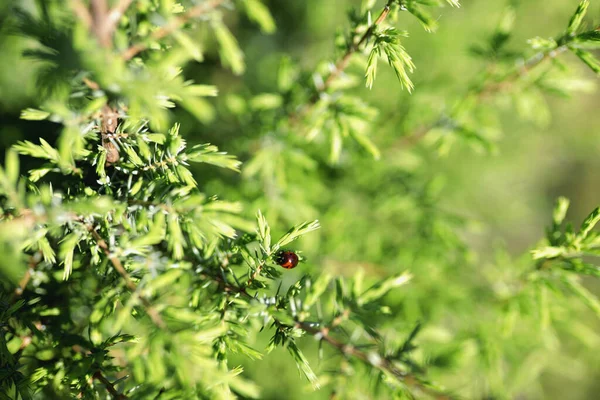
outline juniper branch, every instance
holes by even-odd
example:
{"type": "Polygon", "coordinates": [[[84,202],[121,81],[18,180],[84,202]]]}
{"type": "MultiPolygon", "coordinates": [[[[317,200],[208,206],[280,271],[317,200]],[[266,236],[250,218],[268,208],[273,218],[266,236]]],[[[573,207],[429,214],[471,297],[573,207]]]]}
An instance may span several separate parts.
{"type": "Polygon", "coordinates": [[[347,67],[353,55],[360,50],[361,46],[366,43],[373,34],[378,26],[386,19],[390,12],[394,0],[388,0],[377,19],[370,25],[366,31],[360,38],[349,45],[346,51],[338,61],[337,61],[322,85],[318,87],[316,92],[310,97],[307,103],[300,112],[291,112],[288,119],[291,124],[294,124],[300,120],[302,116],[309,112],[310,108],[319,100],[320,96],[328,90],[334,82],[347,67]]]}
{"type": "Polygon", "coordinates": [[[91,14],[90,14],[89,10],[83,2],[82,0],[71,0],[71,7],[76,15],[84,25],[86,28],[90,29],[93,23],[91,14]]]}
{"type": "Polygon", "coordinates": [[[91,0],[91,14],[93,23],[92,24],[92,29],[101,45],[104,47],[109,47],[111,43],[110,37],[105,29],[105,23],[108,11],[108,5],[106,0],[91,0]]]}
{"type": "Polygon", "coordinates": [[[129,399],[129,397],[125,395],[118,392],[113,384],[104,376],[100,370],[97,370],[93,375],[94,379],[99,381],[105,386],[107,390],[113,397],[113,399],[118,400],[124,400],[129,399]]]}
{"type": "Polygon", "coordinates": [[[451,400],[455,398],[447,393],[442,392],[424,385],[419,379],[412,374],[402,371],[396,367],[390,359],[382,356],[374,357],[363,351],[356,348],[356,347],[338,340],[334,338],[330,335],[331,327],[317,328],[305,322],[297,321],[295,327],[320,338],[344,355],[358,359],[368,366],[371,366],[381,371],[392,375],[408,386],[425,393],[434,398],[440,400],[451,400]]]}
{"type": "MultiPolygon", "coordinates": [[[[459,102],[459,106],[474,96],[480,101],[488,97],[503,91],[509,90],[519,79],[528,75],[531,71],[548,62],[556,58],[569,49],[568,45],[573,41],[573,37],[565,36],[558,40],[561,44],[551,49],[536,53],[525,61],[517,64],[505,74],[498,79],[486,81],[483,85],[471,87],[459,102]]],[[[419,142],[433,129],[443,125],[448,118],[447,116],[441,116],[431,124],[419,126],[399,140],[400,147],[411,147],[419,142]]],[[[600,30],[599,26],[593,30],[600,30]]],[[[396,146],[390,147],[395,148],[396,146]]]]}
{"type": "Polygon", "coordinates": [[[32,255],[29,258],[28,264],[28,268],[25,274],[20,281],[18,286],[15,290],[13,294],[13,300],[14,300],[22,295],[25,289],[31,278],[31,275],[36,266],[41,262],[42,258],[41,253],[37,252],[32,255]]]}
{"type": "MultiPolygon", "coordinates": [[[[296,321],[294,328],[299,329],[308,334],[316,336],[338,350],[344,355],[358,359],[367,365],[394,376],[408,386],[420,391],[438,400],[453,400],[455,397],[447,393],[442,392],[423,384],[417,377],[410,373],[399,370],[390,359],[379,354],[377,360],[365,352],[348,343],[342,342],[330,335],[331,331],[342,324],[345,320],[349,318],[350,310],[345,310],[334,318],[329,326],[319,328],[306,322],[296,321]]],[[[238,293],[250,299],[254,298],[246,291],[247,285],[241,287],[235,286],[227,282],[222,279],[212,276],[210,277],[216,280],[226,293],[238,293]]],[[[288,326],[274,317],[272,317],[278,326],[288,326]]]]}
{"type": "MultiPolygon", "coordinates": [[[[376,28],[386,19],[390,12],[391,6],[394,2],[394,0],[388,0],[380,14],[373,24],[370,25],[366,32],[362,35],[358,41],[350,45],[344,54],[336,64],[334,68],[326,79],[320,91],[325,92],[335,80],[345,69],[348,65],[353,54],[357,52],[360,48],[373,34],[376,28]]],[[[314,104],[319,97],[311,100],[314,104]]]]}
{"type": "MultiPolygon", "coordinates": [[[[159,40],[171,34],[175,31],[182,25],[194,18],[196,18],[209,12],[215,9],[222,4],[226,0],[211,0],[199,4],[191,9],[183,15],[175,18],[167,25],[158,29],[151,34],[151,40],[159,40]]],[[[147,49],[149,45],[148,42],[136,43],[130,47],[121,55],[124,60],[129,60],[141,52],[147,49]]]]}
{"type": "Polygon", "coordinates": [[[111,35],[115,29],[119,21],[123,15],[127,10],[131,4],[133,0],[120,0],[118,4],[113,7],[109,12],[105,21],[107,34],[111,35]]]}
{"type": "MultiPolygon", "coordinates": [[[[124,281],[127,288],[133,293],[137,293],[137,285],[132,280],[119,259],[111,252],[107,243],[91,225],[86,226],[98,245],[103,251],[117,272],[120,274],[124,281]]],[[[139,294],[139,298],[152,321],[159,327],[164,329],[166,326],[159,313],[155,309],[147,298],[139,294]]]]}

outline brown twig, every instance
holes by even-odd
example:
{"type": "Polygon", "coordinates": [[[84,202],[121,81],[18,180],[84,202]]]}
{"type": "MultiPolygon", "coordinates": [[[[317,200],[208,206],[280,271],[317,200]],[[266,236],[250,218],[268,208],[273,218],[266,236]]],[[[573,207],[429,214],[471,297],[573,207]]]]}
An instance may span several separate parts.
{"type": "MultiPolygon", "coordinates": [[[[211,0],[198,4],[183,15],[173,19],[170,23],[158,29],[151,34],[151,40],[159,40],[169,35],[192,18],[196,18],[213,10],[222,4],[226,0],[211,0]]],[[[147,49],[149,45],[147,41],[132,45],[132,46],[122,53],[122,58],[125,60],[129,60],[141,52],[147,49]]]]}
{"type": "Polygon", "coordinates": [[[334,68],[326,79],[320,91],[325,92],[335,80],[345,69],[348,65],[352,55],[358,51],[361,45],[365,43],[373,34],[376,28],[386,19],[390,12],[390,8],[394,0],[388,0],[387,4],[384,7],[379,16],[375,21],[360,38],[357,42],[350,45],[340,60],[336,63],[334,68]]]}
{"type": "Polygon", "coordinates": [[[13,300],[14,300],[22,295],[25,289],[31,278],[32,273],[36,266],[41,262],[42,258],[41,253],[37,252],[29,257],[28,268],[26,272],[20,281],[18,286],[15,290],[13,294],[13,300]]]}
{"type": "Polygon", "coordinates": [[[84,25],[86,28],[91,29],[93,24],[93,20],[89,10],[82,0],[71,0],[71,7],[76,15],[84,25]]]}
{"type": "MultiPolygon", "coordinates": [[[[479,87],[472,88],[463,96],[456,109],[460,109],[460,104],[475,96],[479,101],[490,96],[510,89],[518,79],[527,75],[534,69],[540,65],[555,58],[568,49],[564,45],[545,52],[538,53],[531,57],[521,65],[516,67],[500,78],[495,81],[490,81],[479,87]]],[[[443,124],[444,120],[449,119],[446,115],[427,125],[422,125],[417,127],[413,131],[399,139],[397,144],[390,147],[392,149],[412,147],[424,139],[431,130],[443,124]]]]}
{"type": "Polygon", "coordinates": [[[105,377],[104,376],[100,370],[97,370],[93,375],[93,379],[100,381],[106,388],[108,392],[112,395],[115,400],[124,400],[129,399],[129,397],[125,395],[118,392],[113,384],[105,377]]]}
{"type": "Polygon", "coordinates": [[[93,22],[92,29],[101,45],[106,48],[110,47],[111,43],[111,39],[110,35],[106,29],[106,21],[108,13],[108,6],[106,0],[91,0],[91,14],[93,22]]]}
{"type": "Polygon", "coordinates": [[[300,111],[291,113],[288,117],[289,122],[293,125],[302,119],[318,101],[321,94],[326,92],[340,75],[347,67],[352,57],[360,48],[373,34],[376,28],[386,19],[390,12],[394,0],[388,0],[380,14],[373,24],[370,25],[362,36],[356,41],[349,45],[346,51],[341,58],[337,61],[322,85],[317,88],[317,92],[309,99],[307,103],[300,111]]]}
{"type": "MultiPolygon", "coordinates": [[[[342,324],[350,315],[350,310],[346,309],[332,320],[331,325],[320,328],[306,322],[297,321],[294,327],[312,335],[318,335],[324,341],[345,355],[353,357],[368,365],[372,366],[382,371],[393,375],[405,384],[413,389],[421,391],[438,400],[451,400],[455,398],[449,394],[444,393],[423,384],[418,378],[411,374],[400,370],[396,367],[390,359],[383,357],[379,354],[377,359],[349,344],[340,341],[334,338],[330,335],[331,331],[342,324]]],[[[243,287],[234,286],[220,278],[210,276],[215,279],[224,290],[229,293],[239,293],[249,298],[253,298],[246,289],[251,280],[243,287]]],[[[276,319],[275,320],[278,325],[284,325],[276,319]]]]}
{"type": "MultiPolygon", "coordinates": [[[[133,293],[137,293],[137,285],[132,280],[119,259],[115,255],[111,253],[109,246],[106,242],[91,225],[87,227],[98,245],[103,251],[117,272],[120,274],[124,281],[127,288],[133,293]]],[[[164,329],[166,326],[159,313],[155,310],[150,301],[140,294],[138,294],[139,298],[152,321],[159,327],[164,329]]]]}
{"type": "MultiPolygon", "coordinates": [[[[509,90],[518,79],[528,75],[532,70],[541,65],[556,58],[567,50],[569,42],[573,40],[573,37],[569,37],[564,40],[558,40],[561,44],[555,48],[543,52],[539,52],[529,58],[521,65],[517,65],[498,80],[488,82],[480,87],[472,89],[464,96],[462,102],[474,95],[480,100],[503,91],[509,90]]],[[[440,118],[429,125],[418,126],[413,132],[402,137],[399,142],[400,147],[409,147],[414,145],[421,141],[427,134],[431,130],[440,125],[444,118],[440,118]]],[[[600,31],[600,25],[592,29],[595,31],[600,31]]],[[[391,146],[392,149],[398,146],[391,146]]]]}
{"type": "Polygon", "coordinates": [[[244,288],[244,292],[245,292],[247,288],[251,285],[251,283],[255,281],[260,274],[264,265],[264,263],[262,263],[258,265],[258,266],[246,283],[244,288]]]}
{"type": "Polygon", "coordinates": [[[109,12],[106,18],[105,23],[105,29],[110,36],[114,31],[119,21],[123,15],[127,10],[131,4],[133,0],[120,0],[109,12]]]}
{"type": "Polygon", "coordinates": [[[325,328],[317,328],[305,322],[297,322],[295,327],[313,335],[318,335],[324,341],[336,349],[345,356],[350,356],[359,360],[365,364],[378,369],[383,372],[391,374],[411,388],[423,392],[432,397],[439,400],[450,400],[454,398],[451,395],[427,386],[422,383],[418,378],[411,374],[400,370],[395,366],[391,360],[378,354],[376,358],[363,351],[353,346],[333,338],[330,334],[331,327],[325,328]]]}

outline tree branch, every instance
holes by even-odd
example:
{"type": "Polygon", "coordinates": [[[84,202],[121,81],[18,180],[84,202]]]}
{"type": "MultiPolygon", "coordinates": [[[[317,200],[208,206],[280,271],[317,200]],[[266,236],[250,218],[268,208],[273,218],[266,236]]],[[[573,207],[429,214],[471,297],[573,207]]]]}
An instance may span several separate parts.
{"type": "Polygon", "coordinates": [[[133,0],[119,0],[118,4],[113,7],[109,12],[105,21],[105,29],[108,35],[112,35],[119,21],[123,15],[127,10],[131,4],[133,0]]]}
{"type": "MultiPolygon", "coordinates": [[[[116,256],[112,254],[108,245],[91,225],[89,225],[88,230],[92,235],[100,248],[101,248],[117,272],[120,274],[124,281],[127,288],[133,293],[137,293],[137,286],[131,279],[121,262],[116,256]]],[[[148,299],[138,293],[138,295],[151,320],[159,327],[164,329],[166,326],[159,313],[154,308],[148,299]]]]}
{"type": "Polygon", "coordinates": [[[357,42],[348,47],[347,51],[337,63],[336,63],[334,68],[326,79],[320,91],[323,92],[327,90],[335,80],[345,69],[348,65],[352,55],[358,51],[361,45],[365,43],[373,34],[376,28],[386,19],[390,12],[390,8],[394,0],[388,0],[387,4],[384,7],[379,16],[371,26],[367,30],[357,42]]]}
{"type": "MultiPolygon", "coordinates": [[[[462,98],[461,102],[465,101],[475,95],[478,101],[490,96],[510,89],[519,78],[526,76],[535,68],[545,63],[554,59],[563,53],[568,50],[568,44],[572,39],[571,37],[567,42],[557,47],[543,52],[539,52],[529,58],[522,64],[516,66],[496,81],[489,81],[479,87],[471,88],[462,98]]],[[[404,148],[413,146],[420,142],[427,134],[431,130],[441,125],[447,117],[441,117],[432,123],[415,128],[412,132],[400,138],[398,142],[399,146],[404,148]]],[[[600,30],[599,26],[593,30],[600,30]]],[[[391,148],[397,148],[397,146],[391,146],[391,148]]]]}
{"type": "Polygon", "coordinates": [[[105,28],[108,11],[108,6],[106,0],[91,0],[91,14],[93,22],[92,29],[101,45],[104,47],[110,47],[111,43],[111,39],[105,28]]]}
{"type": "MultiPolygon", "coordinates": [[[[379,360],[374,360],[369,354],[358,349],[352,345],[342,342],[334,338],[330,335],[331,331],[342,324],[345,320],[349,318],[350,310],[345,310],[334,318],[329,326],[320,328],[305,322],[296,321],[295,328],[300,329],[306,333],[312,335],[318,335],[321,339],[347,356],[353,357],[361,361],[365,364],[378,369],[383,372],[391,374],[413,389],[420,391],[438,400],[453,400],[454,396],[424,385],[415,375],[399,370],[390,359],[378,354],[379,360]]],[[[249,298],[253,298],[246,290],[247,284],[243,287],[234,286],[220,278],[216,278],[212,276],[227,293],[239,293],[249,298]]],[[[287,326],[274,317],[273,317],[277,324],[287,326]]]]}
{"type": "Polygon", "coordinates": [[[330,334],[332,327],[317,328],[305,322],[297,322],[295,327],[302,330],[307,333],[318,336],[345,356],[353,357],[363,362],[365,365],[374,367],[383,372],[389,373],[412,388],[422,392],[438,400],[451,400],[455,398],[449,394],[434,389],[423,384],[418,378],[411,374],[400,370],[396,367],[390,359],[379,355],[379,358],[375,358],[367,353],[353,346],[340,341],[332,337],[330,334]]]}
{"type": "Polygon", "coordinates": [[[370,25],[364,34],[360,37],[358,41],[352,43],[340,59],[335,64],[332,70],[327,77],[324,82],[310,98],[305,106],[298,112],[292,112],[288,117],[290,124],[294,124],[301,120],[303,116],[307,114],[314,105],[319,99],[322,93],[326,92],[340,75],[345,70],[349,63],[353,54],[360,50],[360,48],[373,34],[376,28],[386,19],[390,12],[394,0],[388,0],[380,14],[373,24],[370,25]]]}
{"type": "Polygon", "coordinates": [[[25,274],[19,283],[19,287],[16,288],[13,294],[13,301],[22,295],[25,289],[31,278],[31,275],[36,266],[41,262],[42,256],[40,252],[37,252],[30,256],[28,264],[28,268],[25,274]]]}
{"type": "Polygon", "coordinates": [[[81,21],[88,30],[92,28],[93,22],[92,17],[88,9],[84,3],[80,0],[71,0],[71,7],[76,15],[81,21]]]}
{"type": "Polygon", "coordinates": [[[97,370],[93,375],[93,379],[100,381],[106,388],[108,392],[112,395],[115,400],[125,400],[129,399],[129,397],[125,395],[118,392],[113,384],[105,377],[104,376],[100,370],[97,370]]]}
{"type": "MultiPolygon", "coordinates": [[[[187,12],[185,14],[174,19],[168,24],[153,32],[150,36],[150,40],[159,40],[173,33],[178,28],[189,20],[200,16],[213,10],[222,4],[226,0],[211,0],[199,4],[192,8],[187,12]]],[[[149,45],[147,40],[146,42],[135,44],[130,47],[121,55],[124,60],[129,60],[141,52],[147,49],[149,45]]]]}

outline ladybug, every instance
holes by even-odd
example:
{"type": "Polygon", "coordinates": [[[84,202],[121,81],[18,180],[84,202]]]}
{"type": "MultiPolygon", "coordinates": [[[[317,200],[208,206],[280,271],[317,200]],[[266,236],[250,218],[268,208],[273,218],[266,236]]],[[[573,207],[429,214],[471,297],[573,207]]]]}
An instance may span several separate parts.
{"type": "Polygon", "coordinates": [[[282,267],[286,269],[293,269],[298,265],[299,259],[298,255],[294,251],[284,250],[278,253],[275,258],[275,262],[282,267]]]}

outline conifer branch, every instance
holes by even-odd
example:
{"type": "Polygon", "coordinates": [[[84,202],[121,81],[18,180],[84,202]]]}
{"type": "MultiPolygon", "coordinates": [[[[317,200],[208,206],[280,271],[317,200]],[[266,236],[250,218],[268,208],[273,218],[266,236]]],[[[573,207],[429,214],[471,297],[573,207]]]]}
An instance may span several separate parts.
{"type": "MultiPolygon", "coordinates": [[[[352,345],[340,341],[332,337],[330,333],[350,317],[350,310],[346,309],[333,319],[330,325],[325,327],[320,328],[306,322],[296,321],[294,327],[301,330],[310,335],[316,336],[338,350],[345,356],[355,358],[361,361],[368,366],[372,366],[383,372],[391,374],[408,386],[425,393],[434,398],[440,400],[451,400],[456,399],[451,395],[434,389],[425,385],[416,377],[410,373],[402,371],[395,367],[390,359],[377,354],[377,359],[352,345]]],[[[248,283],[243,287],[234,286],[220,278],[210,276],[217,281],[226,293],[238,293],[243,295],[250,299],[254,298],[246,290],[248,283]]],[[[277,326],[287,326],[281,322],[277,318],[273,317],[277,326]]]]}
{"type": "MultiPolygon", "coordinates": [[[[573,41],[574,37],[565,36],[559,40],[562,44],[554,48],[541,52],[536,53],[521,64],[517,65],[498,80],[490,80],[486,82],[481,86],[473,87],[464,95],[458,105],[463,103],[473,96],[476,96],[477,100],[482,100],[490,96],[506,90],[509,90],[518,79],[526,76],[533,70],[549,61],[554,59],[568,50],[569,43],[573,41]]],[[[441,116],[437,120],[430,124],[417,127],[410,133],[399,139],[399,146],[404,148],[413,146],[420,142],[432,129],[443,125],[448,118],[447,116],[441,116]]],[[[600,30],[600,26],[593,29],[596,31],[600,30]]],[[[396,146],[390,147],[395,148],[396,146]]]]}
{"type": "MultiPolygon", "coordinates": [[[[127,288],[133,293],[137,293],[137,286],[131,279],[121,262],[116,256],[112,254],[108,245],[106,242],[91,225],[88,225],[88,230],[92,235],[98,245],[103,251],[117,272],[120,274],[124,281],[127,288]]],[[[152,305],[149,300],[140,294],[137,294],[152,321],[159,327],[164,329],[166,326],[160,315],[152,305]]]]}
{"type": "Polygon", "coordinates": [[[381,371],[392,375],[413,389],[421,391],[438,400],[451,400],[455,398],[449,394],[438,391],[425,385],[417,378],[411,374],[398,369],[389,358],[378,355],[375,357],[349,344],[340,341],[332,337],[329,333],[334,327],[318,328],[313,326],[305,322],[297,322],[295,327],[320,338],[346,356],[355,358],[363,362],[365,365],[374,367],[381,371]]]}
{"type": "MultiPolygon", "coordinates": [[[[360,48],[373,34],[376,28],[386,19],[390,12],[391,6],[394,2],[394,0],[388,0],[380,14],[373,24],[370,25],[366,32],[362,35],[358,41],[350,45],[345,53],[337,62],[322,86],[319,90],[321,92],[325,92],[332,84],[335,80],[347,67],[353,54],[355,54],[360,48]]],[[[316,99],[311,99],[312,104],[318,100],[318,93],[316,99]]]]}
{"type": "MultiPolygon", "coordinates": [[[[225,2],[225,0],[211,0],[199,4],[191,9],[183,15],[175,18],[168,24],[153,32],[150,36],[150,40],[159,40],[171,34],[191,19],[196,18],[213,10],[225,2]]],[[[141,52],[147,49],[149,45],[147,41],[139,43],[133,45],[123,52],[121,56],[123,60],[129,60],[141,52]]]]}
{"type": "Polygon", "coordinates": [[[106,20],[108,12],[108,5],[106,0],[91,0],[91,14],[93,23],[92,25],[92,29],[96,36],[100,44],[104,47],[109,47],[111,44],[111,39],[106,28],[106,20]]]}
{"type": "Polygon", "coordinates": [[[92,17],[89,10],[83,2],[82,0],[71,0],[71,7],[75,14],[87,29],[91,29],[93,22],[92,17]]]}
{"type": "Polygon", "coordinates": [[[118,4],[113,7],[109,12],[106,18],[105,24],[106,24],[105,30],[107,31],[107,34],[112,35],[112,34],[116,28],[119,21],[123,15],[127,10],[130,6],[133,0],[120,0],[118,4]]]}
{"type": "Polygon", "coordinates": [[[40,253],[38,251],[29,257],[29,258],[27,271],[20,281],[18,286],[15,290],[13,294],[13,300],[14,300],[22,295],[25,289],[31,278],[32,272],[41,261],[42,258],[40,253]]]}
{"type": "Polygon", "coordinates": [[[104,376],[100,370],[97,370],[93,375],[94,379],[99,381],[105,386],[107,390],[113,397],[113,399],[118,400],[125,400],[129,399],[129,397],[123,394],[119,393],[113,384],[104,376]]]}
{"type": "Polygon", "coordinates": [[[303,116],[307,114],[314,105],[319,99],[322,93],[325,93],[347,67],[351,59],[352,55],[359,51],[361,46],[372,36],[378,26],[385,21],[391,10],[391,6],[394,2],[394,0],[388,0],[377,19],[369,26],[364,34],[360,38],[349,45],[346,51],[338,61],[334,65],[332,69],[322,85],[318,87],[316,92],[310,97],[306,105],[298,112],[292,111],[288,117],[290,124],[293,125],[300,121],[303,116]]]}

